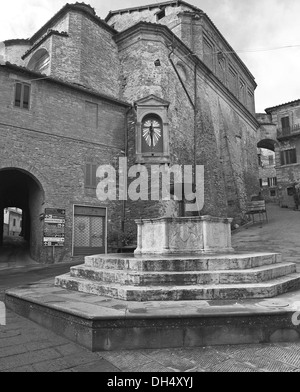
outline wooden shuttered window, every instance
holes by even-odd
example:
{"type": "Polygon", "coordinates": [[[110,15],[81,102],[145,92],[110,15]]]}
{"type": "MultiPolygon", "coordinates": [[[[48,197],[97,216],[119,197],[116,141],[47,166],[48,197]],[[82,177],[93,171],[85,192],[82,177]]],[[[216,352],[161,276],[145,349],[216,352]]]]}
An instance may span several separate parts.
{"type": "Polygon", "coordinates": [[[281,118],[281,121],[282,129],[285,134],[286,131],[286,133],[290,131],[290,121],[289,117],[285,117],[281,118]]]}
{"type": "Polygon", "coordinates": [[[29,109],[30,103],[30,94],[31,90],[30,85],[18,82],[15,86],[15,93],[14,106],[17,107],[24,109],[29,109]]]}
{"type": "Polygon", "coordinates": [[[297,156],[296,149],[290,149],[292,150],[281,151],[281,165],[286,165],[293,164],[297,163],[297,156]]]}
{"type": "Polygon", "coordinates": [[[275,177],[271,178],[268,178],[268,187],[276,187],[277,185],[277,178],[275,177]]]}
{"type": "Polygon", "coordinates": [[[97,186],[96,174],[97,170],[97,166],[96,164],[88,163],[85,166],[85,187],[87,188],[91,188],[95,189],[97,186]]]}

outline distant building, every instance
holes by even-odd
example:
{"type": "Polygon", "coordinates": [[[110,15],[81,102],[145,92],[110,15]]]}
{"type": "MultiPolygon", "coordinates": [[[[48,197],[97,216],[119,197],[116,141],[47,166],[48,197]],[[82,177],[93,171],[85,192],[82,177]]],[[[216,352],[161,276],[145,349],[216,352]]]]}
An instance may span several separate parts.
{"type": "Polygon", "coordinates": [[[21,210],[17,208],[8,208],[4,209],[4,226],[3,230],[4,232],[4,236],[18,236],[21,234],[22,230],[22,210],[21,210]]]}
{"type": "Polygon", "coordinates": [[[4,213],[3,230],[3,234],[4,236],[8,236],[9,234],[9,213],[8,209],[4,209],[4,213]]]}
{"type": "Polygon", "coordinates": [[[260,187],[263,196],[266,201],[271,202],[278,202],[278,193],[277,178],[275,152],[271,151],[267,149],[260,148],[258,151],[259,175],[260,187]]]}
{"type": "Polygon", "coordinates": [[[295,208],[295,196],[299,193],[298,189],[300,185],[300,100],[295,100],[297,101],[290,102],[266,109],[265,117],[267,118],[270,127],[269,131],[276,139],[275,145],[276,159],[276,171],[278,190],[278,194],[280,205],[283,207],[295,208]]]}

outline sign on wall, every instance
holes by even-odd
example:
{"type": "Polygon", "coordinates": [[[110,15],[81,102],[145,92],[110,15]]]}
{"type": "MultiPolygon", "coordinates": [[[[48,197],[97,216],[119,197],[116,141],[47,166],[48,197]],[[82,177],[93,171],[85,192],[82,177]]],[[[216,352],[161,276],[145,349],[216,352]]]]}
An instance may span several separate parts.
{"type": "Polygon", "coordinates": [[[44,234],[43,238],[44,246],[49,247],[63,247],[65,244],[65,233],[66,215],[66,211],[63,209],[55,209],[45,209],[44,230],[44,234]]]}

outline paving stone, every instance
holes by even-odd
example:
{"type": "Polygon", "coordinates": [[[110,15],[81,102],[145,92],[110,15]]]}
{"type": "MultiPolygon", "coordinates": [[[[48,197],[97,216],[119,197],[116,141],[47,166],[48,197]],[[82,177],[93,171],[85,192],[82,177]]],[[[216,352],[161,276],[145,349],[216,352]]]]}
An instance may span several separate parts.
{"type": "Polygon", "coordinates": [[[196,367],[197,365],[197,361],[191,358],[186,358],[186,356],[184,355],[180,355],[179,351],[171,352],[169,351],[167,356],[165,351],[154,351],[152,352],[147,352],[147,356],[153,360],[154,361],[161,364],[164,367],[171,369],[175,370],[173,371],[184,372],[190,370],[196,367]]]}
{"type": "Polygon", "coordinates": [[[7,329],[7,331],[5,327],[2,327],[0,330],[0,343],[2,339],[7,339],[12,337],[21,336],[21,333],[19,328],[13,331],[11,331],[7,329]]]}
{"type": "Polygon", "coordinates": [[[49,348],[56,348],[57,351],[60,344],[61,343],[57,343],[49,340],[50,341],[41,341],[25,343],[24,345],[28,351],[36,351],[49,348]]]}
{"type": "Polygon", "coordinates": [[[16,345],[18,346],[14,346],[5,348],[1,348],[0,353],[0,359],[3,358],[7,358],[16,355],[25,353],[29,351],[25,346],[26,345],[16,345]]]}
{"type": "Polygon", "coordinates": [[[105,359],[121,370],[124,368],[129,368],[133,369],[139,366],[153,362],[153,359],[150,358],[146,355],[140,351],[119,351],[117,352],[108,352],[98,353],[99,356],[105,359]]]}
{"type": "MultiPolygon", "coordinates": [[[[60,354],[64,356],[68,356],[74,354],[78,354],[82,353],[84,356],[86,353],[90,354],[89,351],[77,345],[70,343],[69,344],[59,345],[56,348],[56,349],[60,354]]],[[[96,356],[95,353],[94,355],[96,356]]]]}
{"type": "Polygon", "coordinates": [[[0,350],[7,347],[11,347],[16,345],[20,345],[24,344],[28,342],[28,338],[25,337],[21,335],[16,335],[18,336],[7,338],[9,339],[4,339],[0,340],[0,350]]]}
{"type": "Polygon", "coordinates": [[[248,360],[247,363],[252,365],[257,369],[260,371],[277,372],[293,372],[296,368],[297,367],[290,366],[277,360],[278,359],[271,358],[268,356],[262,357],[258,357],[248,360]]]}
{"type": "Polygon", "coordinates": [[[171,368],[165,367],[161,365],[161,364],[154,361],[145,364],[133,367],[125,367],[121,369],[122,372],[129,373],[135,372],[139,373],[148,372],[154,373],[152,372],[159,373],[170,373],[177,372],[177,371],[171,368]]]}
{"type": "Polygon", "coordinates": [[[0,371],[6,370],[19,367],[26,365],[30,365],[41,362],[47,360],[54,360],[60,357],[60,354],[56,351],[52,349],[44,350],[22,354],[0,359],[0,371]]]}
{"type": "MultiPolygon", "coordinates": [[[[298,348],[298,350],[294,350],[290,348],[288,348],[272,346],[273,347],[268,347],[263,350],[264,354],[266,355],[272,360],[280,361],[280,362],[292,367],[296,368],[300,368],[300,352],[298,348]]],[[[261,355],[261,353],[258,354],[261,355]]]]}
{"type": "Polygon", "coordinates": [[[15,373],[35,373],[36,371],[34,367],[32,366],[24,366],[17,368],[9,369],[4,372],[9,373],[11,372],[15,373]]]}
{"type": "MultiPolygon", "coordinates": [[[[219,364],[219,363],[223,362],[228,359],[228,355],[222,352],[219,352],[218,349],[200,348],[193,349],[184,349],[176,350],[162,351],[162,355],[164,355],[167,359],[176,357],[176,361],[185,363],[193,366],[187,370],[191,371],[194,367],[198,372],[200,367],[204,371],[207,369],[219,364]]],[[[151,358],[153,356],[149,355],[151,358]]]]}
{"type": "Polygon", "coordinates": [[[248,373],[253,373],[257,372],[257,369],[256,369],[250,365],[246,364],[242,364],[238,362],[232,360],[228,360],[228,361],[223,362],[209,369],[210,372],[224,372],[243,373],[241,372],[248,373]]]}
{"type": "Polygon", "coordinates": [[[103,359],[98,359],[97,361],[76,367],[75,366],[74,371],[82,373],[107,373],[111,372],[113,373],[117,373],[121,372],[119,369],[107,361],[103,359]]]}
{"type": "Polygon", "coordinates": [[[67,370],[71,368],[70,364],[66,362],[63,358],[57,358],[59,359],[45,361],[41,361],[41,362],[34,365],[33,366],[36,372],[43,372],[41,373],[48,372],[56,372],[64,370],[67,370]]]}
{"type": "Polygon", "coordinates": [[[69,366],[70,367],[77,367],[88,363],[92,363],[96,361],[98,358],[96,354],[87,352],[83,354],[79,352],[79,353],[74,354],[66,356],[63,357],[66,362],[69,366]]]}

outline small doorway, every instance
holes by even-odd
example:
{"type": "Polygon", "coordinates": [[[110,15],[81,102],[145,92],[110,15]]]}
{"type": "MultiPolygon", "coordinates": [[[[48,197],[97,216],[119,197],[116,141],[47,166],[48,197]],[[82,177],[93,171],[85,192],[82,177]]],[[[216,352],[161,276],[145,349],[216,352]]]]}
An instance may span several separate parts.
{"type": "Polygon", "coordinates": [[[107,218],[107,212],[106,208],[79,206],[74,206],[74,225],[73,248],[73,256],[88,256],[98,254],[103,254],[107,252],[106,234],[107,218]]]}

